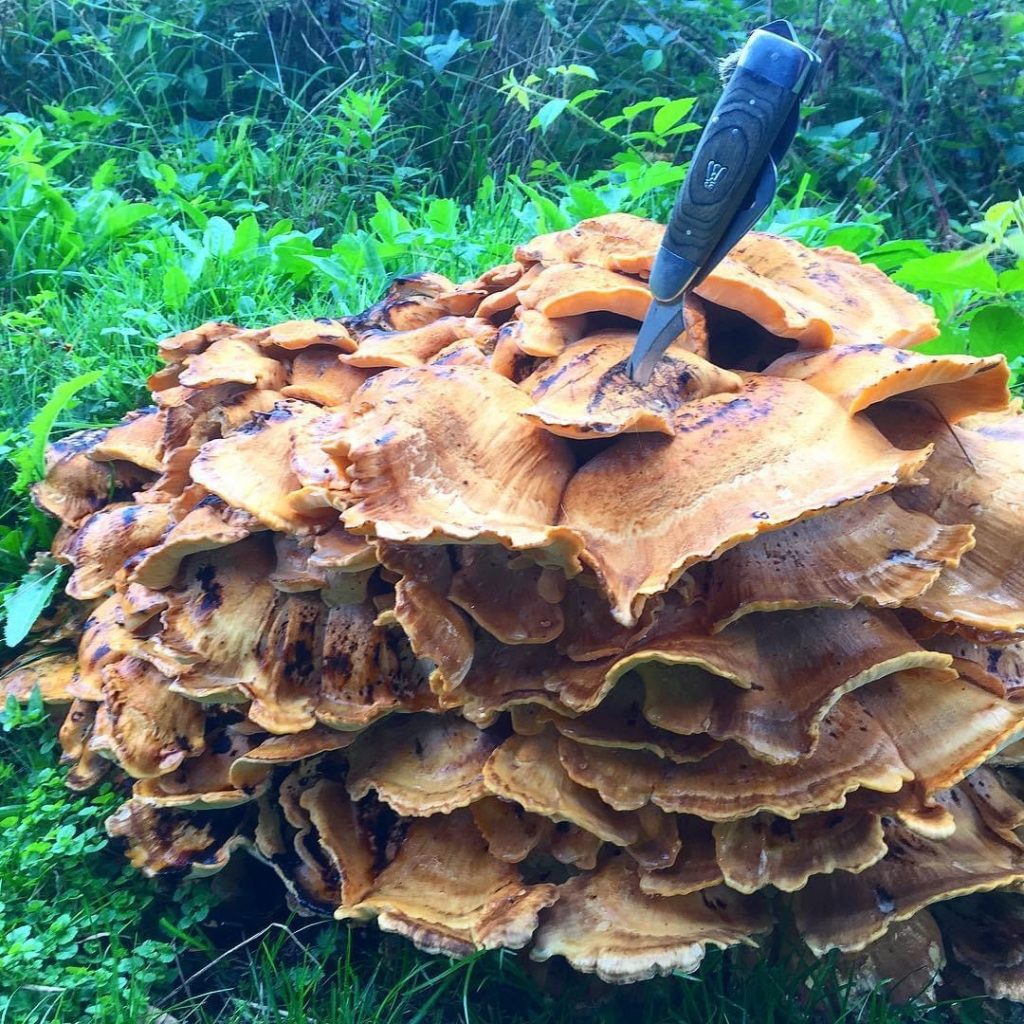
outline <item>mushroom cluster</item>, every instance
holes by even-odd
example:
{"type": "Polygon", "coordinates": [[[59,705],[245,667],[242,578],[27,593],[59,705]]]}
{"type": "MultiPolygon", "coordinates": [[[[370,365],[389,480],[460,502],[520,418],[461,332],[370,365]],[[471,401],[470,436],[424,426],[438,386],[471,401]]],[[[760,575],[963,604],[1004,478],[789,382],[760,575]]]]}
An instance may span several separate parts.
{"type": "Polygon", "coordinates": [[[6,673],[7,692],[70,705],[60,734],[72,788],[118,773],[132,793],[107,824],[146,874],[212,874],[243,848],[279,874],[297,911],[376,922],[426,950],[458,955],[480,948],[523,948],[617,983],[697,968],[707,947],[753,943],[784,919],[816,955],[835,947],[880,973],[942,966],[945,947],[996,995],[1024,998],[1024,673],[1024,418],[1010,396],[1005,359],[923,355],[905,348],[937,334],[932,310],[849,253],[751,233],[688,299],[687,325],[644,386],[623,369],[650,298],[646,280],[663,228],[640,218],[610,214],[531,241],[506,264],[459,285],[431,272],[397,279],[382,300],[358,316],[282,323],[259,331],[211,322],[161,343],[164,366],[148,380],[155,402],[109,429],[78,433],[53,444],[35,502],[62,521],[51,554],[71,567],[66,602],[37,626],[38,644],[6,673]]]}

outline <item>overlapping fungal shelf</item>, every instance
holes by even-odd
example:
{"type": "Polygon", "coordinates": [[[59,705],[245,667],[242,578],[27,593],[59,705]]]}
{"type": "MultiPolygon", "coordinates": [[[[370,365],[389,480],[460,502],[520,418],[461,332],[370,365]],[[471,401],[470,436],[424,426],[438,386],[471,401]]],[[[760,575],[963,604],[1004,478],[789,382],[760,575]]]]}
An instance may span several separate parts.
{"type": "Polygon", "coordinates": [[[290,322],[255,331],[212,322],[162,342],[151,405],[108,430],[76,434],[53,444],[35,502],[62,521],[52,554],[71,568],[66,594],[3,680],[8,692],[69,706],[60,734],[72,788],[115,775],[131,794],[107,825],[147,874],[212,874],[242,849],[274,868],[298,911],[376,923],[428,950],[458,955],[480,948],[526,949],[618,983],[697,968],[707,947],[758,943],[785,913],[815,955],[836,947],[880,977],[941,968],[945,950],[980,976],[992,995],[1024,997],[1024,791],[1024,418],[1010,397],[1004,359],[922,355],[905,348],[936,334],[932,311],[850,254],[756,233],[746,237],[689,301],[688,324],[644,387],[629,381],[623,368],[650,298],[645,281],[662,228],[615,214],[532,240],[507,263],[459,285],[431,272],[397,279],[381,301],[357,317],[290,322]]]}

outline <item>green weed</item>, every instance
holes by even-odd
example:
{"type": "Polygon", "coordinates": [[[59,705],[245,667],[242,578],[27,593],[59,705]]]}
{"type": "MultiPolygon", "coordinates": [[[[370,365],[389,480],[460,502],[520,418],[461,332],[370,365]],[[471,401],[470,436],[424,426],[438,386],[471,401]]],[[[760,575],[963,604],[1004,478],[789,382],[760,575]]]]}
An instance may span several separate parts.
{"type": "Polygon", "coordinates": [[[178,953],[159,923],[166,916],[179,931],[192,928],[209,912],[211,896],[207,887],[187,886],[174,890],[145,882],[121,857],[111,855],[102,822],[124,797],[106,785],[87,797],[71,794],[64,786],[53,729],[38,700],[21,709],[12,699],[0,714],[0,862],[0,1022],[119,1019],[104,1008],[139,1001],[142,994],[170,983],[178,953]]]}

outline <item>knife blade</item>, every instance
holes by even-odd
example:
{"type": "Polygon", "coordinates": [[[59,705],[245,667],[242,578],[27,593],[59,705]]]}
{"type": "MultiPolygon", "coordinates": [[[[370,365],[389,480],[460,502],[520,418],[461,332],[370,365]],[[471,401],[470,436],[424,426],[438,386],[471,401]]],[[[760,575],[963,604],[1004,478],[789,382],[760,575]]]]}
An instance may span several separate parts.
{"type": "Polygon", "coordinates": [[[787,21],[776,21],[752,33],[739,54],[736,66],[703,132],[669,218],[664,237],[655,258],[649,281],[652,299],[626,367],[631,379],[644,384],[670,343],[686,329],[684,305],[686,293],[695,288],[754,224],[770,203],[777,185],[777,167],[795,135],[799,117],[799,101],[808,89],[820,60],[815,53],[797,42],[793,28],[787,21]]]}

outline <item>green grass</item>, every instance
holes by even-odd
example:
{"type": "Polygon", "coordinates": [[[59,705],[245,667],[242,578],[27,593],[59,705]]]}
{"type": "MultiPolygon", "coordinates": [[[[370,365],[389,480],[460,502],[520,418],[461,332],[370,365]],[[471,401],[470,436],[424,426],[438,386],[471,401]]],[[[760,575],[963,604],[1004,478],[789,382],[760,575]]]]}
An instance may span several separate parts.
{"type": "MultiPolygon", "coordinates": [[[[26,495],[46,434],[113,420],[143,401],[156,339],[211,316],[250,326],[304,314],[341,315],[376,300],[391,274],[430,267],[460,279],[509,258],[515,242],[613,208],[664,215],[680,173],[661,158],[637,155],[637,146],[661,147],[689,108],[663,100],[616,126],[628,145],[611,163],[574,176],[549,163],[535,180],[485,181],[469,202],[422,192],[429,173],[401,163],[403,132],[386,121],[386,96],[350,91],[331,123],[288,122],[278,133],[249,131],[243,119],[223,122],[201,139],[150,149],[112,146],[107,140],[110,113],[53,107],[44,119],[0,115],[0,593],[12,600],[35,552],[47,546],[53,526],[32,510],[26,495]],[[97,372],[91,385],[39,415],[64,382],[97,372]]],[[[619,990],[574,975],[558,963],[538,969],[514,955],[485,954],[457,964],[418,954],[404,941],[331,923],[290,919],[273,880],[240,866],[211,881],[172,886],[144,881],[107,845],[101,820],[123,796],[106,787],[84,797],[65,792],[51,725],[38,708],[6,710],[0,739],[0,1024],[95,1021],[197,1024],[259,1022],[489,1022],[547,1021],[742,1022],[896,1022],[947,1019],[950,1008],[897,1009],[880,993],[856,994],[838,982],[831,962],[797,965],[773,947],[761,959],[714,953],[696,978],[672,978],[619,990]]],[[[1007,351],[1019,366],[1024,358],[1024,205],[994,206],[960,253],[932,253],[924,242],[885,239],[886,219],[846,204],[843,218],[801,178],[788,182],[767,223],[815,245],[840,244],[859,252],[936,302],[944,332],[932,348],[972,352],[1007,351]]],[[[966,1002],[955,1009],[958,1020],[981,1019],[981,1004],[966,1002]]]]}

